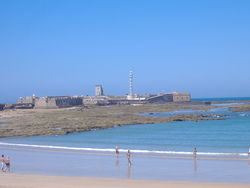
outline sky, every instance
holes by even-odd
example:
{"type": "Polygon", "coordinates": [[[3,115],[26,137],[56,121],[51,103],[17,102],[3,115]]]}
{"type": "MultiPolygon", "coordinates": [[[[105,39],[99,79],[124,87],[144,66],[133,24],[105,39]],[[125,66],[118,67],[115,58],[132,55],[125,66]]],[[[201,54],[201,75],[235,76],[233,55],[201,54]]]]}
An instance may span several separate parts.
{"type": "Polygon", "coordinates": [[[136,94],[169,92],[173,91],[190,92],[193,98],[216,97],[250,97],[250,0],[133,0],[12,0],[0,0],[0,103],[14,102],[20,97],[30,96],[34,94],[38,96],[87,95],[94,95],[94,86],[100,83],[103,87],[106,95],[123,95],[128,93],[128,83],[129,70],[134,72],[134,90],[136,94]]]}

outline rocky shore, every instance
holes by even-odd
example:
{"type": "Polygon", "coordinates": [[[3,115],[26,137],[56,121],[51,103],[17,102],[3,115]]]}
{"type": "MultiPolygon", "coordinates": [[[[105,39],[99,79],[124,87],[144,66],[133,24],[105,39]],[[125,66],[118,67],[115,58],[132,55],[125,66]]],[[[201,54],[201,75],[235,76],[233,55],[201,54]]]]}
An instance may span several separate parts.
{"type": "Polygon", "coordinates": [[[249,105],[245,105],[245,107],[243,104],[242,106],[236,107],[230,107],[229,109],[233,112],[239,112],[250,111],[250,106],[249,105]]]}
{"type": "MultiPolygon", "coordinates": [[[[223,116],[186,114],[164,117],[142,116],[137,114],[143,113],[166,112],[181,110],[208,110],[214,108],[218,108],[217,106],[205,105],[194,105],[191,103],[166,103],[164,104],[146,104],[134,106],[132,105],[120,105],[80,107],[57,109],[32,109],[6,110],[0,112],[0,137],[34,136],[37,135],[59,135],[77,132],[89,131],[95,129],[102,129],[125,125],[161,123],[166,122],[191,120],[196,121],[212,119],[214,120],[223,119],[223,116]]],[[[234,108],[236,106],[229,106],[230,108],[234,108]]],[[[250,104],[246,105],[250,108],[250,104]]]]}

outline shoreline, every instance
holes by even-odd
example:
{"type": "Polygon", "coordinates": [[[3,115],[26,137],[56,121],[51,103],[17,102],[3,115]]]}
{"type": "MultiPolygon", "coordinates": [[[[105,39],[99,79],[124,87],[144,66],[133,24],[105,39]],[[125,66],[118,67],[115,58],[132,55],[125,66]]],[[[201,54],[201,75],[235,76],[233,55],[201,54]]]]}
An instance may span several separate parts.
{"type": "MultiPolygon", "coordinates": [[[[213,152],[209,151],[209,152],[200,151],[196,153],[197,155],[194,159],[192,151],[183,151],[161,150],[157,150],[135,149],[130,149],[134,156],[147,157],[160,157],[172,159],[188,159],[195,160],[193,159],[200,160],[237,160],[250,161],[248,156],[248,152],[213,152]]],[[[27,144],[9,143],[0,141],[0,148],[5,149],[17,150],[36,151],[40,151],[64,153],[88,154],[101,155],[106,155],[113,156],[117,149],[113,148],[96,148],[72,147],[64,146],[48,145],[44,145],[39,144],[37,145],[27,144]]],[[[119,156],[126,156],[128,148],[119,148],[119,156]]]]}
{"type": "MultiPolygon", "coordinates": [[[[0,147],[3,155],[10,156],[11,162],[10,172],[16,174],[32,174],[40,176],[48,176],[91,177],[99,179],[105,178],[114,179],[121,179],[128,180],[133,179],[137,180],[142,179],[156,181],[175,181],[212,182],[245,183],[250,184],[249,176],[250,168],[250,160],[240,158],[236,159],[230,158],[218,158],[197,156],[196,158],[185,156],[179,156],[144,155],[132,153],[132,166],[128,165],[126,154],[122,153],[117,157],[114,150],[112,153],[81,152],[73,151],[41,150],[36,148],[31,150],[26,148],[10,148],[0,147]]],[[[4,175],[8,173],[1,173],[4,175]]]]}
{"type": "Polygon", "coordinates": [[[206,188],[208,187],[223,188],[232,188],[236,187],[241,188],[248,188],[250,185],[249,183],[228,183],[206,182],[180,181],[171,181],[153,180],[135,179],[113,178],[94,178],[90,177],[68,176],[59,176],[45,175],[23,174],[4,174],[2,173],[0,177],[0,187],[9,188],[21,188],[25,187],[34,188],[58,188],[56,187],[65,188],[89,187],[96,188],[109,188],[126,187],[135,188],[139,187],[152,188],[150,187],[159,188],[167,187],[176,188],[183,188],[181,187],[190,188],[198,188],[202,187],[206,188]]]}

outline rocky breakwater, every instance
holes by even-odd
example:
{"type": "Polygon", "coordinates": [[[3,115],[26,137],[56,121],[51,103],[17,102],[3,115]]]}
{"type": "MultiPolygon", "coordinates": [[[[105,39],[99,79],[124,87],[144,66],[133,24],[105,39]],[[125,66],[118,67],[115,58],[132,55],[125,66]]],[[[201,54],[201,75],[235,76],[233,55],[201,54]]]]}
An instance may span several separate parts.
{"type": "Polygon", "coordinates": [[[223,119],[223,116],[192,114],[184,114],[167,117],[159,117],[141,116],[136,114],[142,113],[174,111],[186,109],[203,110],[208,110],[212,108],[209,106],[195,106],[187,104],[174,104],[147,104],[139,106],[125,105],[98,106],[89,108],[79,107],[59,109],[29,109],[5,110],[0,112],[0,118],[4,119],[6,126],[0,128],[0,137],[32,136],[39,135],[59,135],[77,132],[89,131],[95,129],[102,129],[120,126],[138,124],[145,124],[160,123],[176,121],[182,121],[191,120],[195,121],[206,120],[214,120],[223,119]]]}
{"type": "Polygon", "coordinates": [[[229,110],[233,112],[239,112],[250,111],[250,103],[245,103],[247,104],[244,104],[232,107],[229,107],[229,110]]]}

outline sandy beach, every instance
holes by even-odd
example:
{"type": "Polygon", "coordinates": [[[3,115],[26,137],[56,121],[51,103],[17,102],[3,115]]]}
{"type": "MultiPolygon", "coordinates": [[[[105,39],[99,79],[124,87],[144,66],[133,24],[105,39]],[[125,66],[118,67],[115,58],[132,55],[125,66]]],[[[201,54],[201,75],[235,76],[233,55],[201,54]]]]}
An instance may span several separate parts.
{"type": "Polygon", "coordinates": [[[164,181],[144,180],[124,179],[102,178],[75,177],[61,176],[32,175],[20,174],[1,174],[0,179],[0,187],[9,188],[45,188],[43,187],[50,188],[54,188],[58,187],[63,188],[70,188],[85,187],[100,188],[127,187],[134,188],[138,187],[151,188],[149,187],[160,188],[164,187],[179,188],[183,187],[190,188],[211,187],[218,188],[216,187],[225,188],[237,187],[240,188],[246,188],[250,186],[250,184],[232,183],[219,183],[197,182],[175,181],[164,181]]]}

